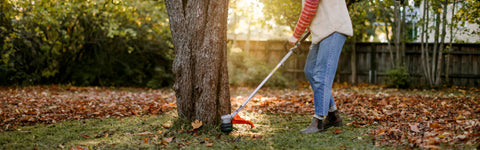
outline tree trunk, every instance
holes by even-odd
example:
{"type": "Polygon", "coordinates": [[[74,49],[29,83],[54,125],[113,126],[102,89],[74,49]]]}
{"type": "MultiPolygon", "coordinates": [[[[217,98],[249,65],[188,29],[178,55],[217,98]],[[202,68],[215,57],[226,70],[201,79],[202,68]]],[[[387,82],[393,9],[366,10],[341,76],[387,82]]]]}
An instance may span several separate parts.
{"type": "Polygon", "coordinates": [[[453,28],[456,23],[457,23],[455,15],[456,0],[454,0],[453,3],[451,15],[452,17],[450,25],[450,36],[448,52],[446,58],[446,66],[445,77],[447,82],[451,82],[449,80],[450,58],[450,54],[453,50],[452,44],[455,36],[454,35],[453,28]]]}
{"type": "Polygon", "coordinates": [[[402,3],[403,11],[402,11],[401,28],[401,52],[400,50],[401,56],[401,61],[400,65],[403,66],[405,66],[405,57],[406,51],[405,53],[406,45],[406,39],[407,41],[406,34],[406,4],[403,4],[406,2],[402,3]]]}
{"type": "Polygon", "coordinates": [[[425,48],[426,52],[425,51],[426,58],[425,60],[427,68],[427,80],[429,85],[431,86],[433,85],[433,81],[431,77],[432,71],[431,73],[430,64],[430,57],[429,50],[430,52],[429,45],[429,40],[430,36],[429,31],[430,13],[430,4],[428,0],[425,0],[426,9],[424,10],[424,14],[426,11],[426,28],[425,32],[426,36],[426,44],[425,48]]]}
{"type": "Polygon", "coordinates": [[[353,85],[357,84],[356,83],[357,77],[357,72],[356,55],[356,41],[357,41],[355,37],[351,38],[353,39],[352,46],[351,62],[351,67],[352,75],[351,80],[353,85]]]}
{"type": "Polygon", "coordinates": [[[401,58],[400,48],[401,24],[400,6],[400,4],[399,2],[395,0],[394,3],[394,15],[395,29],[394,27],[395,42],[394,40],[396,51],[396,56],[395,65],[396,63],[395,69],[399,69],[400,68],[401,58]]]}
{"type": "Polygon", "coordinates": [[[421,58],[422,66],[424,73],[425,79],[426,79],[428,83],[430,83],[429,80],[428,57],[426,57],[426,53],[428,53],[428,49],[427,51],[428,45],[428,38],[425,38],[429,36],[428,35],[427,30],[428,32],[428,21],[426,17],[428,13],[428,6],[427,8],[428,1],[426,0],[424,0],[423,13],[422,18],[423,20],[421,34],[421,58]]]}
{"type": "Polygon", "coordinates": [[[447,18],[446,20],[448,5],[448,0],[444,0],[443,5],[444,8],[442,16],[442,32],[440,44],[438,55],[437,73],[436,76],[435,86],[437,86],[437,87],[441,85],[441,77],[443,62],[442,64],[443,57],[443,53],[445,40],[446,32],[446,28],[447,18]]]}
{"type": "Polygon", "coordinates": [[[250,20],[246,21],[248,22],[247,38],[246,39],[244,48],[247,55],[248,53],[249,55],[250,49],[250,45],[251,29],[251,22],[250,20]]]}
{"type": "Polygon", "coordinates": [[[173,43],[176,55],[173,64],[173,72],[175,76],[175,83],[173,88],[176,93],[177,106],[177,110],[179,117],[188,119],[192,121],[196,119],[203,121],[204,124],[215,124],[219,122],[221,115],[229,114],[231,109],[230,103],[229,88],[227,69],[227,38],[226,34],[227,26],[227,20],[228,0],[196,0],[192,1],[182,0],[165,0],[168,13],[173,43]]]}
{"type": "MultiPolygon", "coordinates": [[[[237,28],[238,20],[237,22],[238,18],[237,14],[238,13],[234,12],[233,21],[233,28],[237,28]]],[[[233,41],[232,48],[238,47],[237,46],[237,33],[233,32],[233,41]]]]}
{"type": "MultiPolygon", "coordinates": [[[[7,17],[5,13],[9,13],[10,11],[13,7],[9,4],[8,5],[7,0],[0,0],[0,8],[2,11],[0,14],[0,26],[5,28],[5,31],[1,31],[0,29],[0,35],[7,35],[11,32],[13,28],[11,23],[11,19],[7,17]]],[[[0,42],[3,43],[6,36],[0,36],[0,42]]],[[[4,45],[2,44],[1,44],[2,46],[4,45]]]]}
{"type": "Polygon", "coordinates": [[[435,2],[434,12],[435,16],[435,22],[434,41],[432,57],[432,64],[431,69],[432,69],[431,73],[432,73],[431,75],[433,86],[437,86],[435,85],[436,81],[436,78],[435,78],[438,71],[437,68],[438,63],[438,59],[437,61],[439,45],[440,21],[441,21],[440,14],[438,11],[439,7],[440,9],[438,2],[435,2]]]}

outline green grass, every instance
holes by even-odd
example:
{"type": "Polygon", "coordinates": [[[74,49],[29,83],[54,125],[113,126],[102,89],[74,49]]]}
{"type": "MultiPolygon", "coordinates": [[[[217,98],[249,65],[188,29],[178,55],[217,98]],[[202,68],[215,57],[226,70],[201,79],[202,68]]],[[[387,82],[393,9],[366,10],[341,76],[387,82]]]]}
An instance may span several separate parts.
{"type": "MultiPolygon", "coordinates": [[[[173,111],[162,115],[135,117],[94,119],[82,121],[80,120],[59,122],[54,124],[29,126],[19,127],[17,131],[11,131],[0,133],[0,149],[66,149],[80,147],[84,149],[157,149],[161,148],[174,149],[180,148],[193,149],[313,149],[337,149],[341,148],[352,149],[380,149],[383,147],[377,147],[371,144],[371,138],[365,136],[370,128],[358,128],[351,126],[345,126],[337,128],[333,127],[322,133],[310,134],[302,134],[298,131],[309,125],[311,116],[305,116],[290,114],[285,115],[275,114],[241,113],[241,116],[254,122],[256,127],[252,129],[247,125],[234,125],[234,131],[228,135],[221,133],[218,126],[204,126],[194,132],[190,124],[176,118],[176,114],[173,111]],[[175,137],[168,145],[162,143],[162,139],[172,138],[175,137]],[[340,129],[342,133],[336,134],[332,133],[336,129],[340,129]],[[151,135],[137,135],[143,132],[151,132],[151,135]],[[172,126],[168,129],[161,126],[168,124],[172,126]],[[207,143],[213,143],[212,147],[206,147],[207,143]],[[103,135],[106,133],[110,134],[107,136],[103,135]],[[148,138],[147,143],[144,141],[148,138]]],[[[344,117],[344,123],[352,122],[350,118],[344,117]]]]}

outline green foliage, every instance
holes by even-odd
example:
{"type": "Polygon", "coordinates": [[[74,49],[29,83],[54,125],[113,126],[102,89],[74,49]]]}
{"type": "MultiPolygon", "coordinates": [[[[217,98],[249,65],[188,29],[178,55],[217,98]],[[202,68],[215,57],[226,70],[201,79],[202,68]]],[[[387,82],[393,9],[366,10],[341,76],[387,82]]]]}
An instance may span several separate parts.
{"type": "Polygon", "coordinates": [[[356,38],[359,41],[365,41],[367,40],[369,35],[373,35],[375,30],[375,26],[373,23],[377,17],[376,17],[378,14],[374,7],[370,7],[375,4],[370,0],[362,0],[364,1],[356,2],[349,6],[349,13],[351,17],[352,24],[354,32],[354,37],[352,38],[356,38]]]}
{"type": "MultiPolygon", "coordinates": [[[[230,52],[228,56],[228,61],[229,79],[230,85],[235,86],[258,86],[267,76],[273,69],[274,67],[269,65],[265,62],[261,60],[250,54],[248,54],[242,51],[243,52],[230,52]]],[[[292,85],[293,83],[286,78],[280,69],[266,82],[265,86],[270,87],[287,87],[292,85]]]]}
{"type": "Polygon", "coordinates": [[[56,1],[42,0],[33,2],[25,1],[2,0],[2,8],[0,32],[0,44],[1,49],[0,76],[0,84],[8,85],[15,84],[27,85],[31,84],[62,83],[77,85],[126,86],[148,86],[153,87],[166,86],[174,79],[170,70],[173,57],[173,53],[166,9],[162,1],[147,0],[143,1],[127,0],[123,1],[111,0],[94,0],[86,1],[82,0],[56,1]]]}
{"type": "Polygon", "coordinates": [[[410,84],[409,84],[411,80],[410,76],[405,67],[401,67],[398,69],[391,70],[387,72],[387,85],[388,87],[401,88],[405,89],[410,87],[410,84]]]}
{"type": "Polygon", "coordinates": [[[293,31],[298,20],[302,9],[302,3],[297,0],[259,0],[266,6],[262,9],[265,15],[265,19],[268,20],[273,20],[275,21],[277,25],[284,25],[289,26],[292,30],[293,31]]]}
{"type": "Polygon", "coordinates": [[[460,5],[462,6],[458,11],[458,12],[455,17],[456,17],[460,20],[462,24],[461,24],[462,26],[465,25],[465,22],[480,24],[480,1],[476,0],[467,0],[465,1],[459,1],[460,5]]]}

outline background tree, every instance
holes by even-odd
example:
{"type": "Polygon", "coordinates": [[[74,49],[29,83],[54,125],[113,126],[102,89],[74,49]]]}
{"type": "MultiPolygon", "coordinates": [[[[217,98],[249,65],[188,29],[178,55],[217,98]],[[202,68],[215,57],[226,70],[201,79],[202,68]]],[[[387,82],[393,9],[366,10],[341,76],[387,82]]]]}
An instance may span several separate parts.
{"type": "Polygon", "coordinates": [[[375,4],[370,0],[364,0],[362,1],[356,1],[358,2],[353,1],[347,2],[348,7],[352,22],[352,26],[354,30],[354,37],[349,37],[345,44],[347,49],[346,53],[347,52],[351,53],[351,72],[352,70],[351,80],[352,84],[356,84],[357,76],[356,51],[356,47],[355,43],[365,40],[371,35],[375,32],[373,21],[376,19],[376,15],[371,13],[374,7],[367,7],[375,4]]]}
{"type": "MultiPolygon", "coordinates": [[[[256,27],[257,32],[259,28],[264,26],[265,22],[264,17],[259,10],[262,10],[263,6],[263,4],[258,2],[258,0],[251,0],[247,1],[241,0],[233,0],[229,1],[229,7],[231,15],[231,21],[228,28],[236,29],[236,28],[240,27],[239,23],[241,22],[245,22],[246,28],[244,27],[246,31],[245,46],[244,44],[243,50],[248,53],[250,49],[250,41],[252,37],[252,29],[253,31],[256,27]]],[[[235,48],[236,44],[237,34],[234,29],[233,34],[234,37],[233,42],[235,48]]]]}
{"type": "MultiPolygon", "coordinates": [[[[442,80],[441,76],[442,72],[443,60],[443,55],[445,47],[446,30],[448,21],[447,19],[448,5],[450,4],[449,0],[436,1],[424,0],[423,2],[424,8],[423,6],[422,26],[421,39],[422,63],[424,74],[428,84],[432,87],[437,87],[441,86],[442,80]],[[429,43],[429,34],[432,30],[434,32],[433,45],[430,50],[429,43]],[[433,17],[430,20],[430,14],[433,17]]],[[[455,9],[451,9],[452,13],[454,13],[455,9]]],[[[453,38],[452,34],[450,38],[453,38]]]]}
{"type": "Polygon", "coordinates": [[[228,0],[197,0],[193,1],[177,0],[167,0],[166,3],[170,24],[173,42],[176,55],[173,64],[173,72],[175,76],[175,83],[173,88],[176,92],[177,110],[179,116],[193,121],[196,119],[200,120],[207,124],[211,124],[218,123],[221,115],[229,114],[231,108],[230,104],[228,74],[227,73],[227,41],[226,32],[227,28],[228,4],[228,0]]]}

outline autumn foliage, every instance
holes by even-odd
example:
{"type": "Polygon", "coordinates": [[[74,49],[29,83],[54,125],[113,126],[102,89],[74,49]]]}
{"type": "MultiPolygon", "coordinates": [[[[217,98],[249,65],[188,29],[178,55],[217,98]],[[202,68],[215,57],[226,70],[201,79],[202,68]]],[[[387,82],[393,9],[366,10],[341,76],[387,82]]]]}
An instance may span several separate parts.
{"type": "MultiPolygon", "coordinates": [[[[458,143],[475,144],[480,142],[480,120],[479,89],[461,89],[453,88],[442,91],[430,90],[422,91],[414,90],[402,92],[397,89],[387,89],[377,86],[362,85],[355,87],[339,84],[333,89],[333,94],[337,105],[342,113],[354,118],[356,120],[347,124],[348,125],[358,127],[372,127],[371,132],[368,134],[372,137],[371,142],[376,145],[404,145],[413,147],[434,148],[443,143],[458,143]]],[[[265,90],[263,95],[257,95],[248,105],[245,111],[257,111],[263,113],[287,113],[305,114],[309,115],[313,114],[313,101],[311,89],[294,90],[286,89],[284,90],[265,90]]],[[[234,107],[239,106],[246,97],[237,97],[232,99],[234,107]]],[[[240,88],[237,90],[245,90],[240,88]]]]}
{"type": "Polygon", "coordinates": [[[0,122],[1,130],[10,130],[15,128],[20,125],[31,125],[39,123],[53,123],[64,120],[69,120],[90,119],[108,117],[117,117],[161,114],[171,110],[176,107],[174,100],[174,96],[173,91],[140,89],[117,89],[90,87],[68,87],[64,88],[56,86],[34,86],[36,87],[14,88],[0,88],[0,122]]]}
{"type": "MultiPolygon", "coordinates": [[[[442,144],[476,144],[480,142],[480,109],[479,100],[480,90],[475,88],[448,88],[440,90],[407,90],[389,89],[378,86],[367,85],[353,86],[342,84],[336,84],[333,92],[334,98],[341,113],[353,118],[354,122],[344,122],[349,126],[369,129],[369,142],[375,145],[401,146],[428,148],[438,148],[442,144]]],[[[31,125],[41,123],[47,124],[65,120],[81,120],[108,117],[116,117],[150,115],[157,115],[176,109],[175,98],[173,91],[168,89],[160,90],[129,88],[66,87],[52,86],[19,87],[0,87],[0,126],[2,130],[12,130],[18,126],[31,125]]],[[[313,115],[313,101],[311,88],[300,88],[298,89],[262,89],[247,105],[243,111],[261,113],[313,115]]],[[[249,88],[232,88],[232,109],[237,109],[253,89],[249,88]]],[[[342,134],[342,129],[333,130],[333,134],[342,134]]],[[[199,128],[202,123],[195,123],[199,128]]]]}

